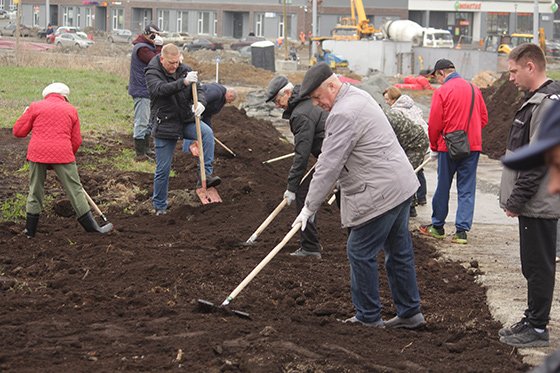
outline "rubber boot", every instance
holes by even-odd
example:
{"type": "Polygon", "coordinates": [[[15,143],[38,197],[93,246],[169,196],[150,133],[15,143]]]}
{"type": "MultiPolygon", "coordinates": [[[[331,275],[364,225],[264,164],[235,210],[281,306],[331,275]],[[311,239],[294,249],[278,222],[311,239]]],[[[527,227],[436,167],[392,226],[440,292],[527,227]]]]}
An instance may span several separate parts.
{"type": "Polygon", "coordinates": [[[96,222],[91,211],[88,211],[87,213],[78,218],[79,223],[82,225],[87,232],[97,232],[103,234],[110,232],[113,228],[113,224],[109,223],[101,227],[96,222]]]}
{"type": "Polygon", "coordinates": [[[26,220],[26,227],[24,231],[25,235],[29,238],[30,238],[34,237],[37,229],[40,214],[35,214],[27,213],[26,220]]]}
{"type": "Polygon", "coordinates": [[[138,157],[143,156],[146,154],[146,150],[145,141],[144,139],[136,139],[135,137],[134,141],[134,145],[137,158],[138,157]]]}
{"type": "Polygon", "coordinates": [[[145,153],[148,157],[152,158],[155,157],[155,153],[152,149],[150,145],[150,139],[151,135],[149,133],[147,134],[146,134],[144,139],[145,143],[145,153]]]}

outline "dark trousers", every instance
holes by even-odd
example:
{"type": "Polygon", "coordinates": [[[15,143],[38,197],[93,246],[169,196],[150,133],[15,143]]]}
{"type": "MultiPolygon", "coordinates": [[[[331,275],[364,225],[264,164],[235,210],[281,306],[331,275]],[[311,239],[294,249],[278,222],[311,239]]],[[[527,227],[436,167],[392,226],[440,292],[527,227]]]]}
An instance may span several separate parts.
{"type": "Polygon", "coordinates": [[[420,169],[417,174],[417,177],[419,181],[420,185],[416,193],[416,200],[420,202],[426,202],[427,186],[426,180],[423,169],[420,169]]]}
{"type": "Polygon", "coordinates": [[[527,297],[528,301],[525,316],[533,327],[538,328],[545,328],[549,321],[549,317],[553,296],[555,281],[555,260],[557,227],[558,219],[528,218],[530,217],[519,216],[520,248],[520,255],[522,272],[527,281],[527,297]]]}
{"type": "MultiPolygon", "coordinates": [[[[319,242],[318,234],[316,226],[317,220],[316,215],[314,221],[308,221],[305,231],[300,231],[300,244],[303,249],[310,252],[321,252],[321,246],[319,242]]],[[[298,188],[296,195],[296,204],[297,214],[299,214],[303,208],[304,204],[309,188],[310,184],[314,171],[313,169],[308,177],[302,181],[298,188]]]]}

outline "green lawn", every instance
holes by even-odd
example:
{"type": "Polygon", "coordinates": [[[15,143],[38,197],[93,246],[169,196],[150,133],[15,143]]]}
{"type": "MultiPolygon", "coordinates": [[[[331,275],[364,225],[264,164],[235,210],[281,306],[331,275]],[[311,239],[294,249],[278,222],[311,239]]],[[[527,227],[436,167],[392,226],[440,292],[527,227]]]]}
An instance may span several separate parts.
{"type": "Polygon", "coordinates": [[[70,86],[70,93],[69,100],[78,110],[83,131],[103,132],[118,131],[132,132],[133,102],[127,91],[127,80],[118,76],[98,71],[50,68],[22,67],[0,67],[0,127],[11,128],[16,120],[30,103],[42,99],[41,93],[45,86],[53,82],[62,82],[70,86]]]}

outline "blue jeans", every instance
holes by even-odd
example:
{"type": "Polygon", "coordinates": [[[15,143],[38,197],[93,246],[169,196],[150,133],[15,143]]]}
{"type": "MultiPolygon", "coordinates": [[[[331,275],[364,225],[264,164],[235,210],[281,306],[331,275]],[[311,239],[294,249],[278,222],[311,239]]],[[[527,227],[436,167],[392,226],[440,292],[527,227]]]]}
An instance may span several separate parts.
{"type": "Polygon", "coordinates": [[[416,281],[414,255],[411,237],[408,228],[410,198],[396,207],[358,227],[350,228],[347,244],[347,252],[351,269],[351,285],[352,301],[356,310],[356,317],[360,320],[366,322],[375,322],[381,318],[381,305],[378,286],[378,270],[377,257],[380,250],[384,250],[385,260],[385,265],[392,297],[399,317],[406,318],[411,317],[420,312],[420,298],[416,281]]]}
{"type": "Polygon", "coordinates": [[[437,186],[432,201],[432,225],[439,227],[445,225],[445,220],[449,211],[449,198],[450,190],[455,173],[457,174],[458,207],[457,206],[455,226],[457,231],[470,231],[472,224],[474,211],[476,188],[476,173],[480,152],[473,152],[466,158],[457,162],[452,160],[446,151],[438,153],[438,177],[437,186]]]}
{"type": "MultiPolygon", "coordinates": [[[[154,177],[154,190],[152,198],[153,205],[156,210],[163,210],[167,208],[167,201],[169,178],[173,156],[177,141],[177,139],[167,139],[155,138],[156,167],[154,177]]],[[[206,176],[212,175],[213,170],[212,164],[214,156],[214,137],[212,129],[203,122],[201,122],[201,128],[204,156],[204,165],[206,176]]],[[[184,126],[183,135],[183,139],[193,140],[197,139],[195,123],[189,123],[184,126]]]]}
{"type": "Polygon", "coordinates": [[[146,135],[150,134],[149,126],[150,114],[150,98],[135,97],[133,98],[134,104],[134,118],[133,139],[144,139],[146,135]]]}

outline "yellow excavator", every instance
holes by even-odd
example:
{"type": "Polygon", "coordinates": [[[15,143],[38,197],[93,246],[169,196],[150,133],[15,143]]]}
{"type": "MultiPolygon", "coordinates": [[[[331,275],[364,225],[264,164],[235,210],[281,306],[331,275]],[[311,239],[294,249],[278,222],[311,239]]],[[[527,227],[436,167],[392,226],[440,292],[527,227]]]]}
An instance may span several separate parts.
{"type": "Polygon", "coordinates": [[[366,15],[362,0],[350,0],[351,13],[351,17],[343,17],[340,22],[332,31],[332,39],[337,40],[359,40],[365,38],[373,38],[376,33],[381,33],[381,30],[376,29],[369,21],[366,15]]]}
{"type": "MultiPolygon", "coordinates": [[[[533,34],[523,33],[513,33],[509,35],[507,34],[498,35],[494,34],[493,35],[489,35],[485,38],[484,47],[485,51],[494,51],[503,54],[509,54],[511,50],[521,44],[526,43],[533,43],[533,34]]],[[[539,28],[538,37],[539,45],[543,51],[546,51],[545,36],[543,28],[539,28]]]]}

